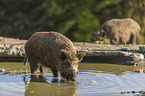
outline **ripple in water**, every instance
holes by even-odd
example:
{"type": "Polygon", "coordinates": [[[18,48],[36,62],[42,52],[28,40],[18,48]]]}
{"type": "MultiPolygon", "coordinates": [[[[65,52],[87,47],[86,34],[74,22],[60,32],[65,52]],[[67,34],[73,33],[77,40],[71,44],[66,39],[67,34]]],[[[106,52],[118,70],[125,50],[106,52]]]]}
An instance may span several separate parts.
{"type": "Polygon", "coordinates": [[[25,92],[25,86],[24,82],[0,82],[0,95],[3,96],[23,96],[25,92]]]}
{"type": "MultiPolygon", "coordinates": [[[[57,92],[67,93],[73,92],[70,94],[77,94],[73,96],[122,96],[122,94],[126,96],[127,95],[131,96],[135,94],[135,92],[140,92],[142,89],[144,92],[145,88],[144,84],[145,82],[145,74],[141,74],[132,72],[125,72],[121,75],[112,74],[110,73],[106,73],[102,71],[86,70],[81,70],[81,72],[77,75],[77,79],[73,85],[72,84],[62,83],[60,81],[60,75],[58,82],[53,80],[52,73],[46,73],[40,78],[42,79],[38,80],[43,82],[35,82],[35,84],[29,74],[23,75],[25,74],[16,75],[12,75],[12,76],[8,74],[2,75],[0,75],[0,92],[1,96],[24,96],[25,93],[33,94],[38,92],[39,94],[43,94],[44,90],[52,90],[52,91],[51,95],[57,93],[53,93],[53,90],[57,90],[57,92]],[[24,78],[26,75],[26,82],[24,82],[24,78]],[[30,90],[30,88],[33,88],[33,90],[30,90]],[[42,89],[42,87],[44,88],[46,89],[42,89]],[[37,90],[34,89],[38,88],[37,89],[37,90]],[[26,83],[27,81],[27,85],[26,83]]],[[[35,77],[34,80],[35,81],[36,81],[35,77]]]]}
{"type": "MultiPolygon", "coordinates": [[[[126,75],[121,75],[121,76],[113,74],[103,73],[91,71],[90,72],[86,71],[88,72],[80,72],[80,74],[78,75],[76,83],[78,87],[78,94],[82,94],[80,95],[86,96],[90,94],[91,93],[93,95],[98,96],[96,95],[100,96],[99,95],[101,96],[113,94],[110,96],[114,95],[118,96],[122,94],[119,93],[123,92],[136,90],[137,91],[145,90],[145,85],[144,87],[143,81],[145,84],[145,74],[141,74],[135,73],[130,72],[124,73],[126,75]]],[[[126,95],[130,95],[131,93],[130,94],[126,94],[126,95]]]]}

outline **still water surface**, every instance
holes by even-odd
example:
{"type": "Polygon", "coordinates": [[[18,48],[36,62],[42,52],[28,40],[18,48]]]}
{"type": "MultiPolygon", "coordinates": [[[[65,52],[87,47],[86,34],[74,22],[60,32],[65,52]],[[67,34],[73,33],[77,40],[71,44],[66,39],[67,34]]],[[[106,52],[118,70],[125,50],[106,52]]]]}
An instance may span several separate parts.
{"type": "Polygon", "coordinates": [[[52,77],[52,73],[48,70],[47,69],[43,76],[42,74],[35,75],[31,75],[30,72],[29,67],[28,65],[26,69],[23,65],[23,63],[13,62],[5,63],[7,62],[1,62],[0,65],[0,96],[143,96],[145,89],[145,76],[144,71],[143,73],[145,67],[142,66],[138,67],[130,66],[126,66],[114,64],[110,64],[90,63],[80,63],[79,66],[79,73],[77,76],[77,80],[73,83],[71,82],[67,83],[62,80],[60,75],[58,79],[52,77]]]}

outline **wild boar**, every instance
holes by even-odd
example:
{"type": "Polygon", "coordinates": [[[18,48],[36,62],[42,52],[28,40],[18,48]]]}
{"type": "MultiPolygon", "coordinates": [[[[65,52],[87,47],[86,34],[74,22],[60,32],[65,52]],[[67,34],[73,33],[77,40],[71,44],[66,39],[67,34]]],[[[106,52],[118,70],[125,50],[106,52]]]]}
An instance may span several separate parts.
{"type": "Polygon", "coordinates": [[[59,33],[55,32],[36,32],[29,38],[25,45],[26,59],[28,59],[28,60],[30,64],[31,73],[35,73],[39,67],[39,69],[42,74],[43,70],[43,67],[49,67],[51,70],[55,78],[56,76],[57,78],[59,70],[61,75],[61,76],[69,81],[74,81],[76,80],[76,76],[78,72],[78,62],[80,62],[83,58],[85,54],[81,52],[77,53],[73,44],[68,38],[59,33]]]}
{"type": "Polygon", "coordinates": [[[135,21],[129,18],[124,18],[126,19],[114,19],[107,21],[101,26],[97,32],[93,32],[92,35],[94,40],[102,40],[106,39],[105,40],[109,42],[107,43],[116,44],[120,44],[124,43],[126,44],[127,42],[131,44],[136,44],[136,39],[139,35],[139,32],[141,29],[138,23],[135,21]]]}

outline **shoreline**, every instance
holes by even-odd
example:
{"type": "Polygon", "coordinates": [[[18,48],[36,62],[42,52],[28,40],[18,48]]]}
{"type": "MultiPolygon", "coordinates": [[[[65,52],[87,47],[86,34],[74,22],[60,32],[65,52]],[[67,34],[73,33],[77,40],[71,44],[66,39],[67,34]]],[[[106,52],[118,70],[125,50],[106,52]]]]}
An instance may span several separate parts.
{"type": "MultiPolygon", "coordinates": [[[[85,52],[86,54],[82,62],[93,62],[110,63],[129,65],[144,64],[145,64],[144,56],[145,58],[145,53],[143,52],[145,49],[144,50],[145,45],[113,45],[97,44],[93,43],[79,42],[73,42],[73,43],[75,47],[78,52],[85,52]],[[139,48],[140,47],[142,47],[143,51],[139,48]]],[[[11,38],[0,37],[0,62],[6,61],[4,62],[19,61],[23,61],[23,60],[25,56],[24,45],[27,40],[22,40],[11,38]]]]}

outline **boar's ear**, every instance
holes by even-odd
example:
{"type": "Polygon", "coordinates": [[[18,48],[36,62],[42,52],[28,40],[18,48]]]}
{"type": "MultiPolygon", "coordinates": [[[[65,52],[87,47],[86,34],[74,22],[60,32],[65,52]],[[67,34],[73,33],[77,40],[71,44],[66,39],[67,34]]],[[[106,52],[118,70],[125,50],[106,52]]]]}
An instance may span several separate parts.
{"type": "Polygon", "coordinates": [[[67,51],[62,49],[61,51],[60,58],[62,62],[66,60],[68,58],[68,54],[67,51]]]}
{"type": "Polygon", "coordinates": [[[81,52],[77,53],[76,56],[77,56],[79,61],[81,61],[86,54],[87,53],[81,52]]]}

